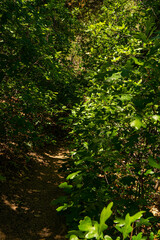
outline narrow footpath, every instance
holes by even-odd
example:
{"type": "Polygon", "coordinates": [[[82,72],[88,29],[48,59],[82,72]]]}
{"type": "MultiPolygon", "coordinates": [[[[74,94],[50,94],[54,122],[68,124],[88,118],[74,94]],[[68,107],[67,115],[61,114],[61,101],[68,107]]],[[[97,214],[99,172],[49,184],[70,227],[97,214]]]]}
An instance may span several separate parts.
{"type": "Polygon", "coordinates": [[[49,150],[45,152],[41,153],[35,153],[31,154],[35,157],[35,160],[32,168],[30,169],[29,174],[22,174],[22,176],[18,178],[13,179],[2,184],[1,190],[0,207],[0,240],[64,240],[66,232],[65,219],[61,215],[56,212],[56,207],[51,205],[51,201],[62,195],[62,191],[57,187],[62,181],[63,183],[64,174],[59,172],[59,170],[67,160],[66,154],[66,150],[60,148],[57,152],[49,150]]]}

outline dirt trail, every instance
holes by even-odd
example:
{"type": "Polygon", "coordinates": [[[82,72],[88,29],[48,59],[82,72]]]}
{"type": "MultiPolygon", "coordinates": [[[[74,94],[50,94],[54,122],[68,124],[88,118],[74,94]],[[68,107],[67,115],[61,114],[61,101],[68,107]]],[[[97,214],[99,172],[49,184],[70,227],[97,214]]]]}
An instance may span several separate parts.
{"type": "Polygon", "coordinates": [[[34,153],[33,154],[36,160],[34,164],[30,170],[30,173],[12,181],[3,183],[1,187],[0,212],[0,240],[44,240],[65,239],[66,230],[64,217],[60,216],[56,211],[56,207],[51,206],[51,201],[62,195],[62,193],[58,186],[63,180],[63,174],[59,174],[58,171],[62,166],[67,159],[65,153],[67,152],[61,147],[56,154],[55,151],[49,151],[38,154],[34,153]]]}

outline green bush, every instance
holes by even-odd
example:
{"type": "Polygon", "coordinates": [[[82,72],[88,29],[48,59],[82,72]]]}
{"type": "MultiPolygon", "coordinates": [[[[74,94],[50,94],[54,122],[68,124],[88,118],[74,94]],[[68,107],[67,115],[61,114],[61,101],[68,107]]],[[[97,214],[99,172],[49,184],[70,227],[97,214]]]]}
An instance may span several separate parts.
{"type": "Polygon", "coordinates": [[[74,19],[66,6],[65,1],[50,0],[44,1],[25,1],[21,0],[15,1],[6,0],[1,2],[0,27],[0,31],[2,39],[0,42],[0,56],[1,60],[0,65],[0,74],[1,78],[0,87],[0,119],[1,143],[4,155],[8,155],[17,154],[25,156],[29,150],[33,150],[35,146],[43,147],[46,144],[55,144],[57,137],[55,133],[57,128],[63,124],[59,124],[59,117],[64,114],[69,113],[63,107],[71,107],[71,104],[77,97],[74,91],[76,87],[76,80],[73,71],[70,67],[70,62],[67,58],[71,44],[72,39],[74,39],[73,33],[71,28],[74,24],[74,19]]]}
{"type": "MultiPolygon", "coordinates": [[[[80,104],[73,108],[70,120],[73,126],[71,134],[73,141],[70,167],[68,171],[70,175],[67,177],[67,181],[63,187],[67,187],[68,199],[58,210],[66,210],[70,224],[77,221],[83,216],[88,215],[95,220],[102,207],[110,201],[116,202],[116,207],[118,212],[122,216],[128,213],[133,214],[151,205],[154,200],[154,180],[159,178],[159,171],[153,167],[152,160],[156,165],[159,161],[160,125],[160,109],[159,105],[160,99],[160,58],[159,29],[154,17],[151,13],[149,9],[135,1],[118,0],[113,2],[105,1],[101,10],[101,14],[86,25],[85,34],[82,40],[82,59],[85,70],[85,80],[88,85],[88,89],[84,94],[83,100],[80,104]]],[[[146,211],[149,217],[149,210],[146,211]]]]}
{"type": "Polygon", "coordinates": [[[82,220],[80,221],[78,226],[79,230],[73,230],[69,232],[68,237],[70,237],[70,240],[87,239],[94,239],[101,240],[99,239],[107,240],[111,240],[115,239],[118,240],[122,239],[143,240],[148,239],[152,240],[156,239],[160,236],[160,232],[155,235],[152,231],[149,236],[144,236],[143,237],[144,233],[136,230],[141,228],[142,227],[150,225],[149,218],[147,219],[142,218],[144,211],[141,211],[132,216],[129,215],[131,214],[127,214],[124,219],[118,219],[114,220],[114,227],[121,233],[122,237],[121,239],[121,236],[117,236],[117,232],[115,234],[113,228],[111,236],[103,234],[106,233],[107,226],[106,222],[111,215],[112,214],[112,210],[111,209],[113,205],[112,201],[107,207],[103,209],[100,215],[100,220],[99,222],[95,221],[92,221],[90,217],[86,217],[82,220]],[[137,235],[133,235],[136,231],[137,235]]]}

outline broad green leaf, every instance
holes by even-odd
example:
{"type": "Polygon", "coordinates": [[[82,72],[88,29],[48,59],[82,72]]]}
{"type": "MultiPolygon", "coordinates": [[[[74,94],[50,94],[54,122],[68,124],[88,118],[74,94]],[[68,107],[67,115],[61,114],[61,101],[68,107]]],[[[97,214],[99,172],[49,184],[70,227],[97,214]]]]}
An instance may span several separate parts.
{"type": "Polygon", "coordinates": [[[110,236],[106,235],[104,236],[104,240],[112,240],[112,238],[110,236]]]}
{"type": "Polygon", "coordinates": [[[78,240],[79,238],[75,235],[71,235],[70,238],[70,240],[78,240]]]}
{"type": "Polygon", "coordinates": [[[128,213],[125,218],[125,225],[129,225],[131,222],[131,218],[129,213],[128,213]]]}
{"type": "Polygon", "coordinates": [[[152,118],[156,121],[160,121],[160,115],[153,115],[152,118]]]}
{"type": "Polygon", "coordinates": [[[149,238],[149,240],[154,240],[155,238],[154,234],[155,233],[151,232],[149,238]]]}
{"type": "Polygon", "coordinates": [[[63,203],[67,201],[67,197],[63,196],[60,197],[54,200],[52,200],[50,204],[52,205],[56,205],[60,203],[63,203]]]}
{"type": "Polygon", "coordinates": [[[69,180],[69,179],[73,179],[82,171],[79,171],[72,173],[68,175],[66,179],[69,180]]]}
{"type": "Polygon", "coordinates": [[[136,119],[130,123],[130,126],[136,128],[138,130],[142,127],[143,123],[142,125],[141,119],[137,117],[138,118],[134,118],[136,119]]]}
{"type": "Polygon", "coordinates": [[[79,230],[87,232],[85,236],[85,238],[90,239],[95,237],[96,239],[99,235],[99,226],[98,222],[94,221],[93,224],[91,220],[88,216],[83,219],[85,220],[81,220],[79,226],[78,225],[79,230]]]}
{"type": "Polygon", "coordinates": [[[132,226],[128,225],[127,227],[127,225],[122,229],[122,233],[125,240],[128,236],[129,234],[130,233],[131,233],[133,229],[132,226]]]}
{"type": "Polygon", "coordinates": [[[59,188],[64,189],[70,189],[74,186],[71,185],[67,185],[69,184],[66,182],[62,183],[59,185],[59,188]]]}
{"type": "Polygon", "coordinates": [[[121,77],[121,72],[117,72],[117,73],[112,74],[112,76],[107,78],[106,81],[109,82],[107,81],[111,82],[109,81],[115,81],[119,79],[121,79],[122,75],[121,77]]]}
{"type": "Polygon", "coordinates": [[[122,226],[122,232],[124,239],[128,237],[129,233],[132,232],[133,228],[131,225],[132,223],[141,217],[144,212],[145,211],[140,211],[142,212],[139,212],[132,216],[131,217],[129,213],[128,213],[125,218],[125,224],[123,228],[122,226]]]}
{"type": "Polygon", "coordinates": [[[70,238],[71,235],[74,235],[80,238],[84,238],[84,233],[81,232],[83,231],[77,230],[73,230],[69,231],[66,237],[68,238],[66,239],[70,238]]]}
{"type": "Polygon", "coordinates": [[[133,228],[128,224],[127,224],[122,227],[120,227],[116,225],[115,228],[123,234],[124,239],[127,238],[129,233],[132,232],[133,228]]]}
{"type": "Polygon", "coordinates": [[[132,240],[141,240],[142,238],[142,234],[144,233],[140,232],[137,236],[132,236],[132,240]]]}
{"type": "Polygon", "coordinates": [[[130,216],[130,219],[131,223],[132,223],[141,218],[143,214],[144,212],[145,214],[145,211],[141,211],[132,216],[130,216]]]}
{"type": "Polygon", "coordinates": [[[68,204],[65,203],[64,205],[57,208],[56,211],[59,212],[67,209],[68,208],[68,204]]]}
{"type": "Polygon", "coordinates": [[[84,142],[83,145],[87,150],[88,148],[88,142],[84,142]]]}
{"type": "Polygon", "coordinates": [[[104,207],[101,213],[100,218],[100,231],[102,232],[106,229],[107,229],[108,226],[105,224],[106,220],[110,217],[112,213],[111,209],[113,205],[113,202],[110,202],[107,207],[104,207]]]}
{"type": "Polygon", "coordinates": [[[121,227],[125,225],[125,220],[120,218],[115,219],[114,221],[116,224],[117,225],[121,227]]]}
{"type": "Polygon", "coordinates": [[[90,218],[90,216],[89,218],[88,216],[83,219],[85,220],[81,220],[79,225],[78,226],[79,230],[83,231],[87,231],[94,230],[94,227],[92,226],[92,222],[90,218]]]}
{"type": "Polygon", "coordinates": [[[132,98],[132,96],[128,94],[124,94],[122,95],[121,95],[120,99],[122,102],[126,101],[130,101],[132,98]]]}
{"type": "Polygon", "coordinates": [[[121,226],[116,225],[115,227],[118,231],[122,233],[123,232],[123,228],[119,227],[121,226]]]}
{"type": "Polygon", "coordinates": [[[148,169],[144,174],[145,176],[154,174],[154,172],[150,169],[148,169]]]}
{"type": "Polygon", "coordinates": [[[153,167],[154,168],[160,169],[160,163],[157,163],[154,159],[154,158],[150,156],[148,160],[149,161],[149,165],[153,167]]]}
{"type": "Polygon", "coordinates": [[[99,226],[98,222],[94,222],[94,226],[85,236],[85,238],[90,239],[94,238],[98,239],[100,236],[99,237],[99,233],[98,229],[99,231],[99,226]]]}
{"type": "Polygon", "coordinates": [[[129,233],[132,232],[133,228],[131,225],[132,223],[140,218],[144,212],[145,211],[141,211],[137,213],[136,214],[132,216],[131,217],[129,213],[126,215],[125,220],[120,219],[116,219],[115,222],[118,222],[115,227],[115,228],[123,234],[123,237],[124,239],[128,237],[129,233]]]}

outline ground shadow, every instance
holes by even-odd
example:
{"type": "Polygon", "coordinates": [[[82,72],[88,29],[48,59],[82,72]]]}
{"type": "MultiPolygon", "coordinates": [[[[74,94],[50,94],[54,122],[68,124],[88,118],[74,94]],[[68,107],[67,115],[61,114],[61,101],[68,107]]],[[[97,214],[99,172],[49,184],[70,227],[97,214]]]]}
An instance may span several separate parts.
{"type": "Polygon", "coordinates": [[[1,184],[0,213],[0,240],[42,240],[65,239],[66,230],[64,217],[60,216],[56,211],[56,207],[50,205],[51,201],[64,194],[62,192],[58,187],[59,183],[63,182],[64,173],[59,174],[59,170],[67,160],[64,149],[61,149],[56,153],[51,150],[46,152],[36,153],[31,153],[35,158],[34,163],[28,174],[23,174],[23,176],[18,178],[13,179],[1,184]]]}

